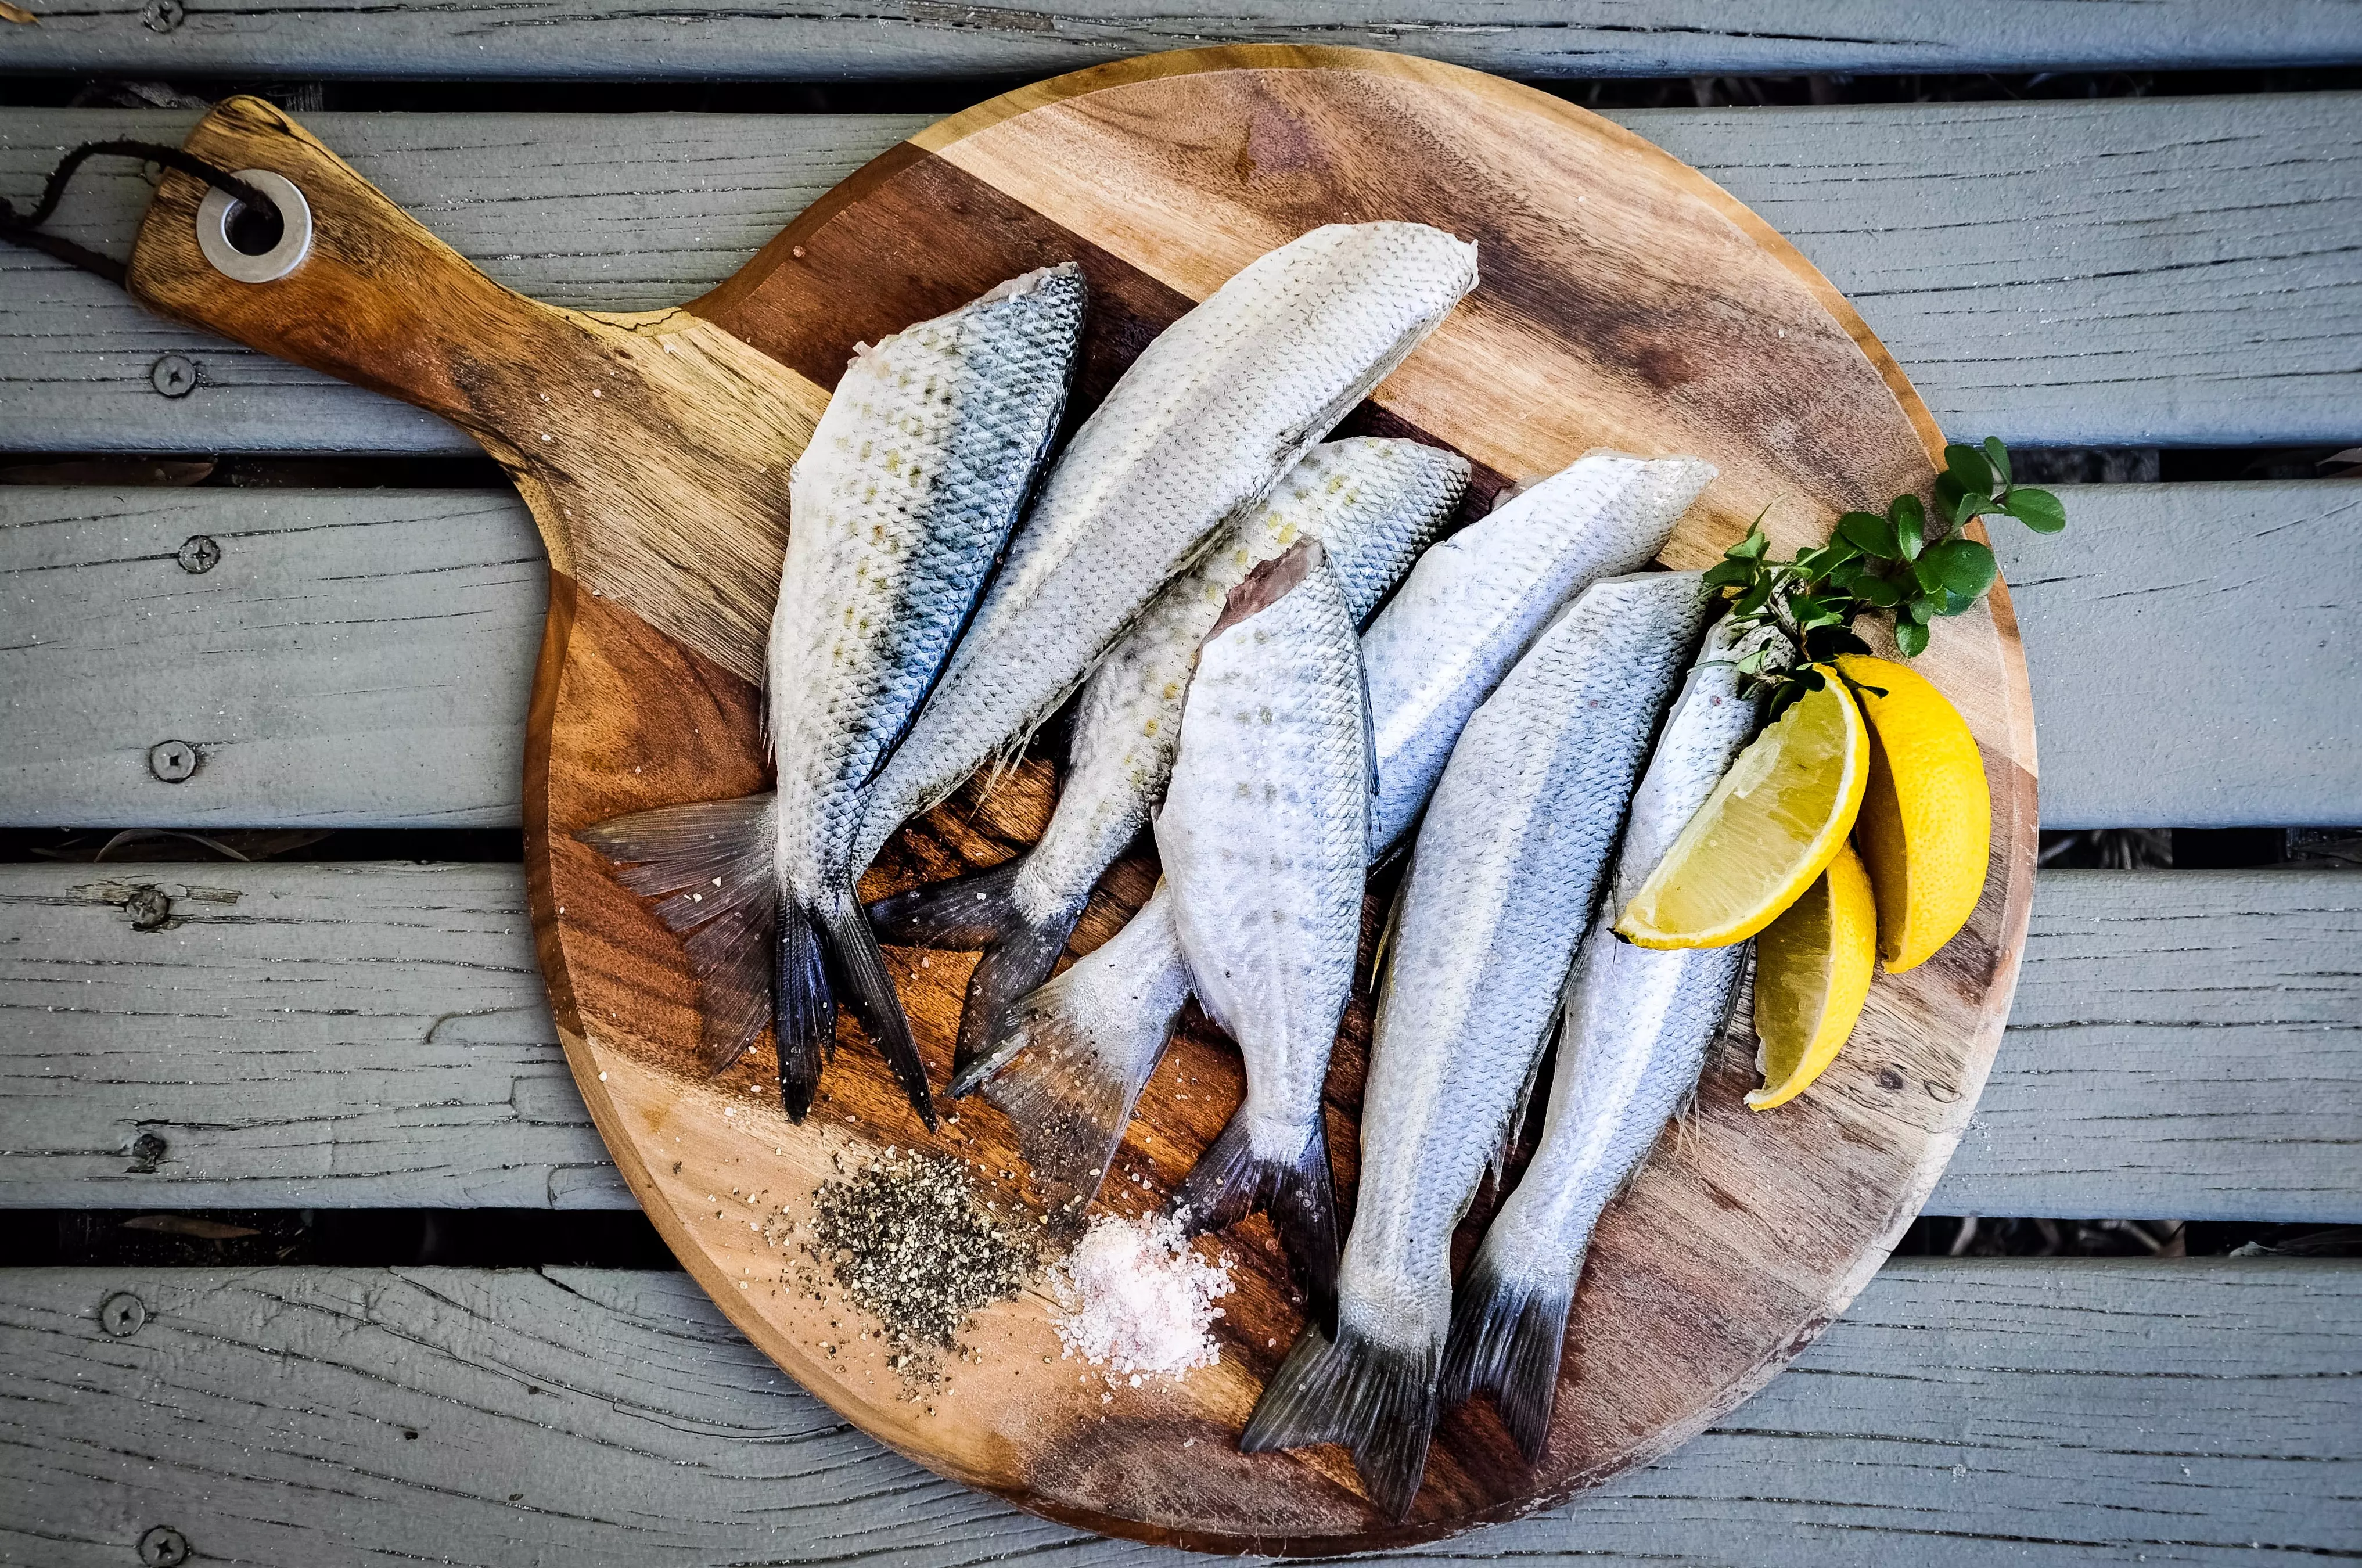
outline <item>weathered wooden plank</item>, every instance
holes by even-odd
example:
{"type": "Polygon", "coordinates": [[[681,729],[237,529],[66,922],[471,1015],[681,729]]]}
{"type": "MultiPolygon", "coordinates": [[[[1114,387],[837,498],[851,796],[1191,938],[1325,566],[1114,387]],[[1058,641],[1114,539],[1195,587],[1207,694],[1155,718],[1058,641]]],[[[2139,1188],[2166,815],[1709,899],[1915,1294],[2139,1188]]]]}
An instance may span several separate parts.
{"type": "Polygon", "coordinates": [[[2274,483],[2095,486],[2063,489],[2071,521],[2067,534],[2042,538],[2003,520],[1992,530],[2020,623],[2035,700],[2043,825],[2056,827],[2299,825],[2362,820],[2362,654],[2344,628],[2342,608],[2362,600],[2362,483],[2286,481],[2274,483]]]}
{"type": "Polygon", "coordinates": [[[701,0],[656,12],[613,0],[388,6],[284,0],[190,11],[176,28],[159,33],[123,0],[40,0],[41,26],[0,33],[0,71],[177,74],[208,72],[366,77],[863,79],[1048,74],[1142,52],[1219,42],[1301,42],[1395,49],[1518,77],[1564,77],[2219,68],[2348,61],[2362,57],[2362,18],[2335,0],[2280,4],[2266,26],[2227,0],[1983,1],[1904,12],[1867,0],[1789,0],[1739,9],[1705,0],[1633,6],[1627,0],[1454,0],[1416,6],[1397,0],[1348,0],[1309,7],[1286,0],[1236,0],[1220,12],[1131,0],[1020,0],[986,6],[914,0],[750,7],[701,0]]]}
{"type": "Polygon", "coordinates": [[[45,489],[0,489],[0,813],[35,824],[90,819],[100,823],[513,824],[519,819],[523,739],[546,591],[546,556],[513,493],[45,489]],[[171,740],[194,746],[201,760],[194,775],[168,783],[149,767],[149,748],[171,740]],[[210,569],[192,574],[180,560],[189,540],[213,540],[210,569]]]}
{"type": "MultiPolygon", "coordinates": [[[[1904,364],[1947,429],[2026,444],[2239,444],[2352,439],[2362,392],[2362,94],[1617,113],[1613,116],[1701,167],[1794,239],[1848,293],[1904,364]]],[[[641,309],[675,302],[725,276],[822,188],[914,127],[909,116],[320,115],[312,127],[403,204],[505,283],[568,304],[641,309]]],[[[12,307],[0,320],[0,446],[21,450],[468,451],[463,436],[425,416],[145,315],[106,285],[32,253],[5,250],[0,271],[12,307]],[[204,379],[193,395],[167,400],[149,384],[149,366],[168,351],[194,359],[204,379]]],[[[64,146],[100,135],[178,139],[193,116],[114,111],[0,110],[0,186],[30,192],[64,146]]],[[[62,232],[120,255],[148,191],[137,172],[94,170],[62,216],[62,232]]]]}
{"type": "MultiPolygon", "coordinates": [[[[524,708],[538,644],[545,571],[532,526],[514,499],[480,492],[136,491],[0,488],[0,821],[17,825],[513,824],[518,822],[524,708]],[[196,745],[204,760],[194,777],[167,784],[149,769],[149,748],[169,739],[196,745]],[[197,535],[215,540],[219,563],[200,576],[181,569],[176,553],[197,535]]],[[[2362,821],[2362,712],[2344,697],[2362,678],[2362,653],[2335,628],[2342,606],[2362,598],[2362,485],[2293,482],[2069,488],[2070,532],[2052,540],[1996,529],[2024,631],[2040,732],[2043,820],[2051,826],[2315,824],[2362,821]]]]}
{"type": "MultiPolygon", "coordinates": [[[[0,1204],[23,1207],[214,1206],[629,1207],[566,1073],[545,1008],[514,867],[366,865],[0,867],[0,1204]],[[235,891],[236,901],[173,895],[171,928],[140,933],[109,899],[150,883],[235,891]]],[[[2350,1155],[2362,1103],[2362,879],[2337,873],[2055,873],[2041,876],[2016,1010],[1977,1119],[1932,1201],[1932,1213],[2362,1220],[2362,1173],[2350,1155]]]]}
{"type": "MultiPolygon", "coordinates": [[[[166,1525],[201,1559],[257,1563],[652,1564],[833,1562],[977,1565],[1017,1555],[1060,1563],[1182,1563],[1179,1552],[1096,1540],[931,1475],[848,1428],[763,1361],[682,1275],[591,1271],[18,1270],[0,1275],[0,1554],[63,1568],[130,1562],[142,1533],[166,1525]],[[118,1291],[137,1297],[146,1320],[123,1339],[101,1327],[98,1306],[118,1291]]],[[[2278,1261],[1913,1261],[1889,1264],[1827,1334],[1761,1395],[1672,1456],[1547,1515],[1397,1555],[1396,1559],[1820,1565],[2247,1562],[2257,1548],[2346,1555],[2362,1536],[2356,1439],[2362,1419],[2362,1266],[2278,1261]]]]}

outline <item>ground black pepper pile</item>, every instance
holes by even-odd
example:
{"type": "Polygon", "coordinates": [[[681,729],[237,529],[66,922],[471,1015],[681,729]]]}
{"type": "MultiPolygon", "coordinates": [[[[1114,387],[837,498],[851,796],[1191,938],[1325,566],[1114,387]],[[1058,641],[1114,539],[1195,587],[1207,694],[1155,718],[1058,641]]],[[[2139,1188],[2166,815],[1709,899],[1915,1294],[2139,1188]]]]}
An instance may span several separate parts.
{"type": "Polygon", "coordinates": [[[911,1150],[869,1160],[815,1190],[809,1249],[827,1265],[850,1303],[879,1320],[892,1341],[913,1345],[955,1349],[958,1331],[974,1311],[1018,1294],[1035,1259],[1038,1243],[1032,1220],[1019,1206],[991,1207],[959,1161],[911,1150]]]}

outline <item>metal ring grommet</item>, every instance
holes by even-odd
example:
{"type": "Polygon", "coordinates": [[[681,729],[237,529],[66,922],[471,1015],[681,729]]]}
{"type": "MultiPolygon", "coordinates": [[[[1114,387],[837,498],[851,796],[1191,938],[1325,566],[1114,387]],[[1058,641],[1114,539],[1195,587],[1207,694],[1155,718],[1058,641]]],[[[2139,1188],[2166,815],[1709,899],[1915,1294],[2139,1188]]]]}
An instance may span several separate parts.
{"type": "Polygon", "coordinates": [[[284,177],[265,170],[236,171],[237,177],[260,191],[276,207],[283,224],[281,237],[269,251],[252,256],[238,249],[230,239],[227,225],[237,200],[217,187],[207,191],[196,215],[197,238],[205,259],[226,277],[249,283],[262,283],[282,279],[297,268],[307,256],[314,230],[308,204],[300,190],[284,177]]]}

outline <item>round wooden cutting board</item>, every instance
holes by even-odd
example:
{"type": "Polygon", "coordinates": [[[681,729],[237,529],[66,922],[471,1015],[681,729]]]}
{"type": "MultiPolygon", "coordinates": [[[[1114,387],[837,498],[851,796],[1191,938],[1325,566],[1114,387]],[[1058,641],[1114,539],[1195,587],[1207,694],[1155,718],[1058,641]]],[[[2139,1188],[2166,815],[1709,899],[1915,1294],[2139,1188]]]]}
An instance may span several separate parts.
{"type": "MultiPolygon", "coordinates": [[[[1416,1540],[1536,1510],[1672,1448],[1759,1389],[1846,1306],[1919,1209],[1969,1118],[2000,1037],[2026,925],[2036,833],[2028,685],[2006,593],[1937,628],[1921,668],[1967,715],[1992,783],[1992,860],[1982,900],[1963,933],[1923,967],[1877,980],[1853,1043],[1804,1099],[1771,1114],[1747,1111],[1752,1045],[1718,1043],[1691,1111],[1600,1226],[1577,1299],[1546,1459],[1526,1465],[1485,1399],[1445,1417],[1408,1523],[1374,1513],[1341,1450],[1241,1456],[1233,1439],[1301,1321],[1263,1220],[1218,1239],[1236,1261],[1218,1364],[1172,1384],[1113,1386],[1061,1355],[1043,1286],[978,1318],[948,1386],[914,1398],[833,1288],[817,1300],[775,1220],[801,1215],[836,1159],[890,1145],[945,1150],[1012,1195],[1026,1190],[1010,1126],[973,1099],[931,1136],[851,1026],[803,1126],[779,1111],[768,1042],[719,1078],[699,1068],[697,992],[679,944],[574,833],[623,812],[763,789],[756,690],[745,640],[659,632],[593,565],[585,513],[617,503],[590,450],[563,473],[536,447],[527,413],[480,406],[507,351],[489,340],[424,370],[403,326],[369,352],[247,316],[227,330],[452,414],[513,466],[553,543],[552,600],[531,717],[527,847],[539,949],[570,1062],[608,1145],[658,1230],[733,1320],[790,1375],[861,1428],[933,1469],[1048,1516],[1113,1534],[1221,1551],[1329,1554],[1416,1540]]],[[[1277,48],[1218,49],[1140,59],[1025,88],[939,124],[878,159],[807,212],[732,281],[679,314],[621,319],[553,312],[646,376],[657,334],[729,370],[735,339],[786,368],[784,452],[710,449],[766,496],[814,414],[853,349],[1046,262],[1078,260],[1093,291],[1078,416],[1154,334],[1255,256],[1321,223],[1414,218],[1478,241],[1481,286],[1346,427],[1448,444],[1478,466],[1473,517],[1505,486],[1555,471],[1595,447],[1705,457],[1720,473],[1663,554],[1673,569],[1705,565],[1763,509],[1780,550],[1823,539],[1839,512],[1931,486],[1942,438],[1904,376],[1844,300],[1788,243],[1708,180],[1629,132],[1543,94],[1463,70],[1385,54],[1277,48]]],[[[1141,1104],[1101,1202],[1131,1214],[1159,1203],[1223,1124],[1242,1081],[1237,1053],[1192,1010],[1141,1104]]],[[[1038,834],[1054,800],[1051,767],[1037,758],[987,793],[973,788],[902,834],[862,885],[867,898],[1001,860],[1038,834]]],[[[969,955],[889,951],[936,1085],[944,1084],[969,955]]],[[[1350,1206],[1368,1030],[1365,981],[1339,1043],[1327,1098],[1341,1198],[1350,1206]]],[[[1112,871],[1074,942],[1079,953],[1108,938],[1154,881],[1144,850],[1112,871]]],[[[218,326],[236,306],[176,287],[159,264],[134,277],[148,298],[218,326]]],[[[313,171],[326,257],[336,263],[338,212],[313,171]]],[[[1488,1190],[1462,1230],[1462,1259],[1495,1203],[1488,1190]]],[[[742,548],[776,573],[776,527],[742,548]]],[[[568,420],[606,416],[567,394],[568,420]]],[[[542,375],[540,406],[569,379],[542,375]]]]}

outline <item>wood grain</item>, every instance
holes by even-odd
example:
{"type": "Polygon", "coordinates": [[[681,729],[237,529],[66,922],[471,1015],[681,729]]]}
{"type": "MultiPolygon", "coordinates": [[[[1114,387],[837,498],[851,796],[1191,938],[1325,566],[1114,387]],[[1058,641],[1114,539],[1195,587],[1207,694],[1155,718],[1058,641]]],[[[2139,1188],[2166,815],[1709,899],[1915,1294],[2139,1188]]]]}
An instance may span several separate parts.
{"type": "Polygon", "coordinates": [[[621,598],[666,632],[745,679],[758,679],[785,531],[788,473],[826,402],[825,390],[698,316],[674,309],[619,316],[549,307],[503,289],[473,268],[266,102],[236,97],[209,114],[183,145],[221,168],[269,167],[292,180],[310,200],[315,236],[312,252],[288,278],[258,286],[223,277],[199,253],[193,225],[203,182],[175,171],[161,182],[133,254],[127,287],[141,303],[454,420],[503,465],[534,513],[553,566],[591,592],[621,598]]]}
{"type": "MultiPolygon", "coordinates": [[[[1181,1568],[1178,1553],[1086,1537],[961,1489],[877,1448],[791,1386],[681,1275],[589,1271],[288,1270],[13,1270],[0,1280],[0,1555],[59,1568],[116,1568],[148,1528],[169,1522],[206,1560],[279,1567],[564,1563],[588,1568],[864,1562],[962,1568],[1016,1559],[1070,1567],[1181,1568]],[[111,1339],[94,1320],[100,1301],[134,1292],[150,1317],[129,1339],[111,1339]]],[[[2276,1260],[2059,1263],[1916,1260],[1893,1263],[1772,1387],[1677,1454],[1550,1514],[1401,1555],[1408,1562],[1667,1563],[1731,1568],[2251,1563],[2261,1550],[2343,1555],[2362,1537],[2354,1446],[2362,1353],[2362,1267],[2276,1260]]]]}
{"type": "MultiPolygon", "coordinates": [[[[1791,238],[1844,291],[1904,366],[1947,430],[2023,445],[2354,443],[2362,389],[2362,217],[2347,196],[2362,171],[2362,99],[2346,93],[2262,96],[1704,111],[1619,111],[1612,116],[1711,175],[1791,238]]],[[[653,310],[710,289],[828,186],[923,123],[910,116],[323,114],[307,122],[405,208],[507,287],[572,308],[653,310]]],[[[50,451],[472,451],[466,435],[431,416],[147,315],[95,280],[13,247],[0,251],[0,447],[50,451]],[[192,357],[203,383],[183,400],[156,395],[148,370],[167,351],[192,357]]],[[[0,183],[30,193],[67,145],[104,136],[178,140],[194,118],[185,114],[0,109],[0,183]]],[[[60,222],[80,242],[119,256],[150,193],[135,167],[106,160],[84,171],[60,222]]]]}
{"type": "MultiPolygon", "coordinates": [[[[0,822],[20,826],[248,825],[513,826],[520,821],[524,716],[546,594],[540,547],[520,502],[484,492],[144,491],[0,487],[0,606],[15,634],[0,650],[0,716],[12,743],[0,758],[0,822]],[[146,768],[147,748],[168,737],[196,745],[204,759],[194,778],[166,785],[146,768]],[[202,578],[181,570],[174,553],[196,533],[216,539],[222,560],[202,578]]],[[[2334,481],[2062,487],[2071,529],[2056,540],[2004,528],[1994,541],[2017,608],[2044,743],[2043,819],[2055,827],[2300,825],[2362,822],[2362,712],[2344,696],[2362,674],[2339,607],[2362,596],[2362,486],[2334,481]],[[2240,561],[2235,574],[2192,573],[2191,562],[2217,558],[2240,561]],[[2235,700],[2189,703],[2189,693],[2237,693],[2235,700]],[[2169,730],[2151,721],[2162,710],[2183,715],[2169,730]]]]}
{"type": "Polygon", "coordinates": [[[41,0],[39,26],[0,32],[0,67],[12,72],[275,74],[294,76],[811,80],[1041,75],[1148,51],[1218,42],[1311,42],[1392,49],[1518,77],[1578,77],[2206,69],[2347,63],[2362,56],[2362,25],[2336,0],[2284,0],[2265,27],[2227,0],[2086,0],[2067,7],[2039,0],[1975,0],[1904,17],[1874,0],[1780,0],[1738,10],[1706,0],[1674,0],[1639,8],[1612,0],[1360,0],[1323,6],[1315,20],[1283,0],[1232,0],[1217,13],[1197,5],[1116,0],[1015,0],[986,6],[900,0],[760,10],[699,0],[655,13],[613,0],[558,6],[552,0],[465,0],[429,7],[307,0],[251,0],[234,8],[199,10],[166,35],[143,27],[138,10],[100,0],[41,0]]]}
{"type": "MultiPolygon", "coordinates": [[[[921,1140],[873,1060],[844,1051],[812,1119],[790,1128],[761,1101],[758,1060],[701,1081],[690,1056],[697,996],[679,948],[575,836],[619,812],[756,788],[755,694],[727,643],[669,639],[599,587],[615,540],[643,541],[646,522],[594,536],[537,466],[529,430],[584,416],[553,449],[568,479],[567,443],[630,451],[636,440],[727,459],[707,482],[765,524],[743,454],[686,426],[693,402],[575,316],[519,301],[471,272],[269,108],[237,100],[201,124],[191,143],[226,165],[278,167],[321,189],[322,253],[284,284],[239,293],[190,259],[184,191],[160,196],[132,266],[141,293],[258,346],[459,415],[525,482],[556,569],[525,755],[527,870],[539,955],[578,1082],[626,1182],[689,1267],[768,1355],[867,1430],[954,1476],[1091,1528],[1222,1550],[1316,1551],[1424,1539],[1527,1511],[1666,1451],[1754,1390],[1844,1307],[1933,1186],[1992,1059],[2027,918],[2033,840],[2032,715],[2005,591],[1948,627],[1926,666],[1962,707],[1995,777],[1995,877],[1972,928],[1939,960],[1881,988],[1860,1032],[1874,1080],[1838,1068],[1815,1103],[1776,1123],[1735,1110],[1745,1064],[1716,1063],[1684,1137],[1598,1237],[1550,1454],[1529,1472],[1478,1408],[1445,1419],[1414,1518],[1390,1526],[1370,1511],[1352,1474],[1319,1453],[1248,1459],[1227,1443],[1300,1314],[1275,1257],[1248,1247],[1223,1330],[1234,1354],[1184,1384],[1109,1402],[1059,1369],[1041,1294],[980,1314],[968,1332],[995,1400],[919,1399],[864,1358],[838,1355],[829,1302],[780,1270],[776,1237],[711,1203],[724,1186],[794,1213],[843,1153],[921,1140]],[[651,387],[604,407],[534,408],[505,390],[530,378],[478,360],[590,355],[585,337],[651,387]],[[402,286],[447,278],[450,321],[420,324],[402,286]],[[323,326],[282,308],[300,296],[323,307],[323,326]]],[[[1939,434],[1903,374],[1834,288],[1770,227],[1708,181],[1631,134],[1526,88],[1400,57],[1267,48],[1154,58],[1029,88],[927,130],[813,206],[691,311],[740,344],[817,381],[878,332],[953,306],[1006,273],[1061,259],[1082,263],[1096,298],[1081,406],[1140,344],[1253,256],[1319,222],[1425,217],[1479,242],[1485,282],[1443,328],[1375,392],[1372,417],[1462,448],[1499,481],[1551,472],[1595,447],[1698,452],[1721,474],[1664,555],[1672,566],[1707,559],[1772,501],[1783,544],[1824,535],[1837,511],[1926,484],[1939,434]]],[[[1142,1099],[1132,1136],[1149,1168],[1111,1200],[1150,1202],[1186,1170],[1238,1088],[1234,1056],[1188,1031],[1142,1099]]],[[[899,976],[926,1048],[939,1057],[958,995],[947,955],[908,955],[899,976]]],[[[1010,1129],[976,1110],[933,1142],[1013,1174],[1010,1129]]],[[[1335,1115],[1353,1117],[1367,1024],[1350,1013],[1331,1083],[1335,1115]]],[[[1026,779],[988,801],[1021,839],[1038,827],[1047,793],[1026,779]]],[[[871,892],[910,879],[920,846],[874,867],[871,892]]],[[[720,551],[723,594],[759,595],[762,582],[720,551]]],[[[703,414],[733,424],[725,394],[763,378],[744,365],[703,414]]],[[[687,469],[659,471],[653,492],[687,491],[687,469]]],[[[625,599],[661,603],[635,575],[625,599]]],[[[1144,867],[1115,899],[1145,893],[1144,867]]]]}
{"type": "MultiPolygon", "coordinates": [[[[15,867],[0,870],[0,1201],[17,1208],[631,1208],[568,1072],[535,964],[519,867],[378,865],[15,867]],[[236,904],[182,900],[167,932],[137,933],[123,911],[77,889],[190,882],[238,892],[236,904]],[[143,1133],[166,1143],[151,1170],[129,1153],[143,1133]]],[[[2362,1223],[2362,1176],[2351,1157],[2351,1132],[2362,1112],[2362,879],[2334,872],[2041,872],[2013,1018],[1974,1118],[1928,1205],[1934,1214],[2362,1223]]]]}

